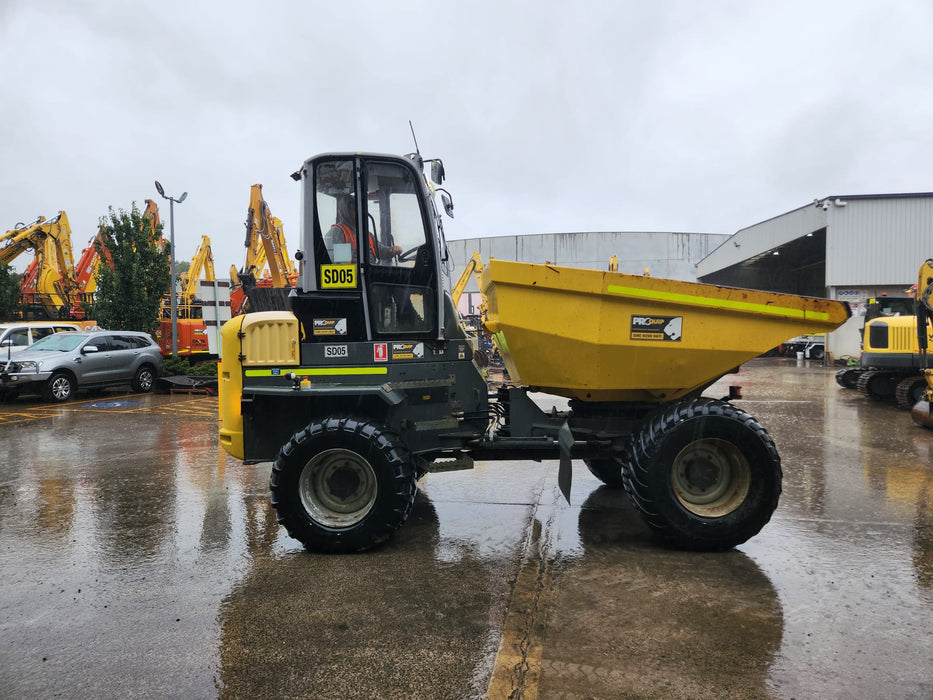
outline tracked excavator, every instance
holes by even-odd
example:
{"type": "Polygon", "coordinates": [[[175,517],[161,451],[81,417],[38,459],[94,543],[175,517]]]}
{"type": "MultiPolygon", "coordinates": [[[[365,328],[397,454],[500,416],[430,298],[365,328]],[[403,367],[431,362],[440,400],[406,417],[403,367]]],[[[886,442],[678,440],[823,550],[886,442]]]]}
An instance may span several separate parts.
{"type": "Polygon", "coordinates": [[[918,325],[917,309],[918,305],[916,296],[873,299],[869,304],[862,333],[862,350],[859,360],[859,366],[841,369],[836,374],[836,382],[844,388],[857,390],[867,398],[878,401],[894,401],[902,410],[910,410],[923,394],[926,388],[923,370],[930,367],[928,359],[922,357],[918,341],[922,325],[918,325]]]}
{"type": "Polygon", "coordinates": [[[76,288],[70,226],[65,212],[61,211],[49,221],[40,216],[33,224],[20,225],[0,236],[0,263],[8,264],[24,252],[32,249],[36,257],[28,267],[24,276],[21,299],[27,306],[27,316],[39,316],[51,319],[64,319],[69,317],[72,297],[76,288]]]}
{"type": "Polygon", "coordinates": [[[490,391],[473,357],[451,295],[447,253],[437,193],[448,215],[453,208],[440,159],[355,152],[323,154],[306,160],[293,176],[301,185],[303,262],[299,285],[289,298],[291,310],[243,314],[224,324],[220,388],[220,443],[228,453],[247,463],[272,461],[271,501],[281,525],[310,551],[351,552],[378,546],[396,532],[411,512],[418,480],[423,474],[471,468],[477,460],[555,460],[559,490],[569,498],[573,461],[580,460],[607,484],[624,487],[636,509],[663,542],[697,550],[726,550],[754,536],[769,520],[781,494],[781,462],[770,435],[753,417],[732,402],[741,392],[734,386],[726,398],[702,396],[719,379],[790,336],[834,330],[850,317],[849,305],[836,301],[541,264],[488,260],[479,287],[486,299],[485,328],[492,334],[515,384],[490,391]],[[334,235],[335,226],[345,226],[344,236],[334,235]],[[545,394],[559,403],[541,405],[545,394]]]}
{"type": "Polygon", "coordinates": [[[933,416],[931,416],[931,405],[933,405],[933,371],[927,359],[929,347],[933,338],[933,259],[928,259],[922,265],[919,272],[916,296],[917,304],[917,338],[924,378],[926,385],[923,394],[911,410],[911,415],[915,423],[926,428],[933,429],[933,416]]]}
{"type": "Polygon", "coordinates": [[[295,266],[288,253],[282,222],[279,218],[272,216],[269,206],[262,196],[262,184],[254,184],[251,188],[250,202],[246,224],[246,261],[239,271],[232,265],[230,269],[231,283],[231,315],[255,311],[288,309],[287,293],[296,283],[298,276],[295,266]]]}

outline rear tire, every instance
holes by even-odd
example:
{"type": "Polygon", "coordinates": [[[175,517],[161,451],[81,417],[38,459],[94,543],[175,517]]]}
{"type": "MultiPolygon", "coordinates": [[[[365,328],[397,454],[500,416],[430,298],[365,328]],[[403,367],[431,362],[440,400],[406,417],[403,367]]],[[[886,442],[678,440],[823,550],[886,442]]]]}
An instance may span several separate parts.
{"type": "Polygon", "coordinates": [[[405,522],[412,508],[416,491],[414,470],[409,452],[394,434],[377,424],[353,417],[330,418],[310,424],[285,444],[274,463],[270,482],[271,500],[280,524],[309,550],[324,553],[341,553],[362,551],[383,543],[405,522]]]}
{"type": "Polygon", "coordinates": [[[608,487],[618,489],[624,487],[623,473],[627,470],[631,468],[627,461],[619,457],[584,459],[584,462],[590,473],[608,487]]]}
{"type": "Polygon", "coordinates": [[[149,365],[142,365],[137,371],[132,381],[132,389],[136,392],[148,392],[152,390],[154,385],[156,376],[154,368],[149,365]]]}
{"type": "Polygon", "coordinates": [[[49,401],[59,403],[67,401],[73,397],[77,388],[74,378],[70,375],[64,372],[55,372],[47,381],[44,390],[44,398],[49,401]]]}
{"type": "Polygon", "coordinates": [[[625,475],[625,487],[634,505],[657,536],[673,546],[703,551],[726,550],[744,542],[759,532],[770,519],[780,497],[782,474],[780,460],[773,442],[763,427],[750,414],[726,402],[701,398],[673,405],[646,424],[634,443],[632,469],[625,475]]]}

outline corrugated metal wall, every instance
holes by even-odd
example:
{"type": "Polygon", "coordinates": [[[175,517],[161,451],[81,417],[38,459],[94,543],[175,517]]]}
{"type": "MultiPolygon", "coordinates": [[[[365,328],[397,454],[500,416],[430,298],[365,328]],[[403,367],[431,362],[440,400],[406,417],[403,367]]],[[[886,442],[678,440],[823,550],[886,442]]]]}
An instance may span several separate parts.
{"type": "Polygon", "coordinates": [[[830,287],[842,287],[910,284],[916,280],[918,269],[923,261],[933,256],[933,196],[841,199],[847,203],[844,207],[832,206],[828,212],[826,252],[826,284],[830,287]]]}
{"type": "MultiPolygon", "coordinates": [[[[473,238],[447,241],[454,267],[453,275],[455,280],[475,250],[480,253],[484,261],[493,258],[533,263],[549,262],[558,265],[590,269],[608,269],[610,256],[617,255],[620,272],[642,275],[647,267],[651,276],[688,281],[696,281],[695,264],[728,237],[724,234],[657,232],[580,232],[569,233],[473,238]]],[[[471,281],[466,290],[476,290],[475,283],[471,281]]]]}

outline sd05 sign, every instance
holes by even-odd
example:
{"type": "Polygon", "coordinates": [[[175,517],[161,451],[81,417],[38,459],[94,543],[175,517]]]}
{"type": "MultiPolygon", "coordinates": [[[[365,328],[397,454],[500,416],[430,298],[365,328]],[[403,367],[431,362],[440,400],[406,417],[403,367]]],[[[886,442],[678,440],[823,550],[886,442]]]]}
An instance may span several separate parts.
{"type": "Polygon", "coordinates": [[[354,265],[321,265],[321,287],[326,289],[343,288],[357,288],[357,267],[354,265]]]}

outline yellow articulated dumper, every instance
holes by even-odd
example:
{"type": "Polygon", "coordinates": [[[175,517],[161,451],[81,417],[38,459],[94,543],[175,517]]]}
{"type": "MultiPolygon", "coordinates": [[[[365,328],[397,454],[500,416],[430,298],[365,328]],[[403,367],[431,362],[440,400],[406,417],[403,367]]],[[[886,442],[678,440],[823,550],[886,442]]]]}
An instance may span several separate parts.
{"type": "Polygon", "coordinates": [[[452,301],[438,192],[448,215],[453,209],[440,160],[361,153],[328,153],[308,159],[293,176],[302,186],[302,272],[288,310],[239,315],[224,326],[220,377],[221,443],[229,453],[246,462],[272,461],[271,501],[284,528],[311,551],[353,552],[383,543],[405,522],[414,501],[417,479],[426,473],[471,468],[475,460],[559,460],[559,487],[568,496],[573,462],[580,459],[605,484],[624,488],[658,538],[672,545],[700,550],[726,550],[754,536],[770,519],[781,493],[781,462],[771,437],[753,417],[727,400],[702,396],[704,389],[740,364],[797,335],[832,331],[849,317],[848,305],[832,301],[588,270],[494,260],[485,265],[480,286],[486,298],[485,321],[517,385],[488,390],[452,301]],[[543,411],[531,397],[534,390],[569,398],[568,409],[543,411]]]}

